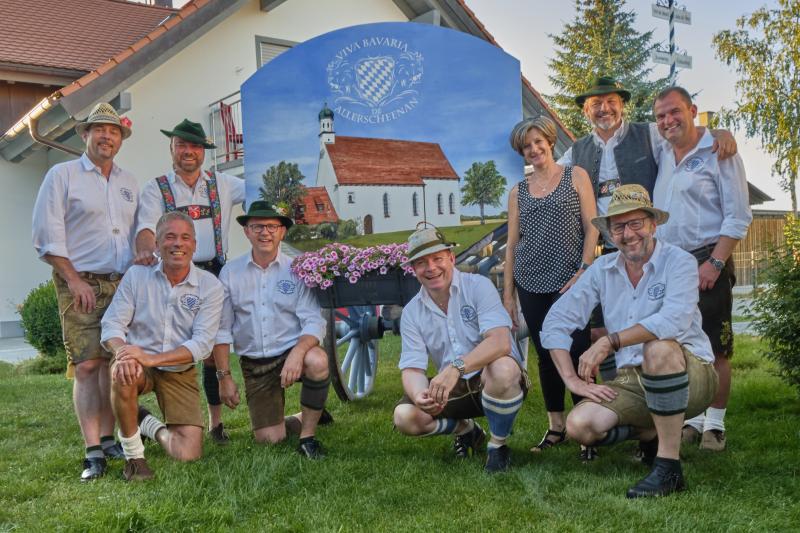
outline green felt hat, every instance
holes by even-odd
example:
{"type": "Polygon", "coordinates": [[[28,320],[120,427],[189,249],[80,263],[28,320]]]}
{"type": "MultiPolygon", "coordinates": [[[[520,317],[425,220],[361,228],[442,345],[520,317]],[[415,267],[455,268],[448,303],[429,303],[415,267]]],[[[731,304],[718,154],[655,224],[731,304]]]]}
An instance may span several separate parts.
{"type": "Polygon", "coordinates": [[[626,102],[630,100],[631,94],[622,84],[612,77],[606,76],[600,76],[594,80],[592,87],[587,91],[574,97],[577,105],[582,106],[588,97],[616,93],[620,95],[623,101],[626,102]]]}
{"type": "Polygon", "coordinates": [[[254,201],[249,207],[247,213],[236,217],[237,222],[242,226],[246,226],[250,218],[275,218],[281,220],[282,224],[288,229],[293,225],[293,221],[288,215],[286,208],[273,205],[265,201],[254,201]]]}
{"type": "Polygon", "coordinates": [[[201,145],[207,149],[212,149],[216,148],[211,139],[207,137],[201,124],[184,119],[172,130],[159,130],[165,135],[170,138],[177,137],[190,142],[201,145]]]}

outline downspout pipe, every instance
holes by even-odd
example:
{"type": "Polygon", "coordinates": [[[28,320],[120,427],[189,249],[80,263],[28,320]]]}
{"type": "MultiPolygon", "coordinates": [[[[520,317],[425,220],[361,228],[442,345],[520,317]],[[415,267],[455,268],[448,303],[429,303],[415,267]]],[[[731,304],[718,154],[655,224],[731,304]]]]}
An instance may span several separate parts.
{"type": "Polygon", "coordinates": [[[38,129],[39,116],[30,116],[28,122],[28,126],[29,132],[33,140],[43,145],[77,156],[82,155],[83,151],[74,148],[66,144],[49,139],[39,134],[38,129]]]}

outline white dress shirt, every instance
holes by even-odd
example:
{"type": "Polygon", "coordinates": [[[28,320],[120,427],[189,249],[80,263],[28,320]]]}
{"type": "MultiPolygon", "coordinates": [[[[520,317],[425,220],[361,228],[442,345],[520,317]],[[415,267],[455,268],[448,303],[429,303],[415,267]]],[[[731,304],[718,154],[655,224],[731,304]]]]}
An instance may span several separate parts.
{"type": "MultiPolygon", "coordinates": [[[[245,180],[223,173],[216,173],[216,178],[220,204],[223,253],[228,253],[228,234],[233,206],[245,202],[245,180]]],[[[163,198],[156,179],[151,179],[144,185],[139,203],[139,210],[136,234],[145,229],[155,232],[156,224],[165,211],[163,198]]],[[[176,207],[191,205],[210,206],[207,182],[207,175],[204,170],[194,187],[190,188],[173,170],[166,175],[174,197],[176,207]]],[[[197,248],[192,260],[197,262],[212,261],[216,256],[212,217],[194,220],[197,244],[197,248]]]]}
{"type": "MultiPolygon", "coordinates": [[[[155,354],[170,351],[184,345],[191,353],[194,361],[205,359],[211,354],[220,321],[224,295],[222,286],[213,274],[206,272],[191,264],[190,271],[184,281],[172,286],[163,271],[162,262],[151,266],[133,265],[124,276],[110,305],[103,317],[101,343],[114,338],[122,338],[128,344],[139,346],[146,352],[155,354]]],[[[183,371],[191,367],[192,363],[159,368],[166,371],[183,371]]]]}
{"type": "Polygon", "coordinates": [[[115,272],[124,273],[132,262],[132,245],[135,216],[138,202],[138,183],[132,174],[113,164],[108,180],[84,153],[79,159],[54,165],[47,173],[41,186],[33,210],[32,238],[34,246],[41,259],[47,254],[67,258],[78,272],[109,273],[115,272]]]}
{"type": "MultiPolygon", "coordinates": [[[[426,289],[422,287],[417,295],[404,307],[401,317],[401,331],[402,347],[399,365],[400,369],[412,368],[426,371],[430,358],[439,373],[455,359],[465,357],[483,340],[483,336],[487,331],[499,327],[507,328],[513,357],[521,363],[522,359],[511,333],[512,322],[501,301],[497,290],[488,278],[475,274],[462,273],[454,268],[447,314],[442,311],[433,301],[426,289]]],[[[477,372],[464,374],[463,379],[468,379],[477,372]]]]}
{"type": "Polygon", "coordinates": [[[669,221],[657,228],[657,236],[663,240],[689,251],[718,242],[720,236],[726,236],[739,240],[745,237],[752,218],[749,202],[749,193],[742,159],[738,154],[721,162],[711,150],[714,140],[707,129],[697,144],[681,161],[676,163],[673,149],[666,149],[661,153],[659,172],[654,191],[654,206],[670,213],[669,221]]]}
{"type": "Polygon", "coordinates": [[[254,358],[266,358],[279,356],[296,345],[302,335],[315,336],[321,343],[324,339],[326,323],[316,296],[291,270],[292,259],[280,252],[266,268],[262,268],[253,261],[251,251],[226,263],[218,277],[224,288],[225,296],[221,323],[216,342],[220,344],[234,344],[234,350],[238,355],[254,358]]]}
{"type": "MultiPolygon", "coordinates": [[[[701,359],[710,362],[714,360],[713,352],[708,338],[701,328],[701,315],[697,305],[699,299],[697,262],[693,256],[677,247],[657,240],[651,259],[644,265],[644,275],[634,289],[627,274],[622,255],[618,252],[599,257],[568,291],[552,305],[545,319],[540,337],[543,348],[569,350],[572,342],[571,333],[587,324],[593,309],[598,303],[602,303],[605,324],[609,332],[617,332],[638,324],[661,340],[675,340],[701,359]]],[[[641,366],[643,358],[643,344],[622,347],[616,354],[616,367],[641,366]]]]}
{"type": "MultiPolygon", "coordinates": [[[[629,123],[623,120],[620,126],[608,141],[604,141],[593,128],[591,135],[596,146],[602,147],[602,153],[598,175],[598,183],[620,179],[614,154],[614,150],[627,132],[629,123]]],[[[659,134],[656,123],[649,123],[651,148],[654,158],[657,164],[665,142],[659,134]]],[[[597,216],[606,216],[611,197],[610,195],[597,199],[597,216]]],[[[572,147],[570,147],[557,162],[562,165],[574,165],[572,158],[572,147]]]]}

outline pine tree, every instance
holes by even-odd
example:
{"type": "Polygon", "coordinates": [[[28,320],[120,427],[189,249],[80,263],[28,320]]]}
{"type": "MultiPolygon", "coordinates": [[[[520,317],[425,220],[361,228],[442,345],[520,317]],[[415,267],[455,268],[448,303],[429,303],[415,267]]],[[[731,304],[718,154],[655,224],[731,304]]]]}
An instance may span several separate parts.
{"type": "Polygon", "coordinates": [[[631,99],[626,107],[626,118],[631,121],[652,121],[651,107],[655,95],[670,83],[667,77],[652,81],[648,79],[653,69],[650,65],[650,52],[658,45],[651,42],[653,31],[641,34],[634,29],[636,14],[625,9],[625,0],[575,0],[577,15],[572,23],[566,24],[561,35],[550,35],[556,46],[556,57],[549,62],[551,73],[548,77],[557,92],[545,97],[566,126],[578,137],[588,134],[591,127],[574,101],[575,96],[586,91],[597,76],[606,75],[614,77],[631,92],[631,99]]]}

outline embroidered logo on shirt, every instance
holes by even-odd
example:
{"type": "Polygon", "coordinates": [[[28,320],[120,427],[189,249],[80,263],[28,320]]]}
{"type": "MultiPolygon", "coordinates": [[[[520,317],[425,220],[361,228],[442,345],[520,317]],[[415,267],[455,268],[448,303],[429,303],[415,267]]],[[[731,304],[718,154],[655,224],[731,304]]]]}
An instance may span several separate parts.
{"type": "Polygon", "coordinates": [[[180,303],[183,308],[189,311],[193,312],[199,310],[202,301],[201,298],[196,295],[192,294],[185,294],[180,297],[180,303]]]}
{"type": "Polygon", "coordinates": [[[665,292],[665,283],[656,283],[647,289],[648,296],[650,300],[654,300],[663,299],[665,292]]]}
{"type": "Polygon", "coordinates": [[[460,314],[463,320],[468,322],[473,321],[477,319],[477,313],[474,307],[469,305],[465,305],[461,307],[460,314]]]}
{"type": "Polygon", "coordinates": [[[131,203],[134,201],[134,197],[133,193],[130,189],[126,188],[121,188],[120,191],[121,197],[126,201],[131,203]]]}
{"type": "Polygon", "coordinates": [[[277,284],[278,291],[284,294],[291,294],[295,291],[296,285],[295,283],[289,280],[280,280],[277,284]]]}
{"type": "Polygon", "coordinates": [[[205,180],[201,180],[201,181],[198,185],[198,190],[197,188],[198,193],[201,197],[206,198],[208,197],[208,188],[207,183],[205,180]]]}
{"type": "Polygon", "coordinates": [[[685,167],[688,171],[695,172],[701,169],[704,165],[704,161],[702,157],[697,156],[690,159],[686,162],[685,167]]]}

